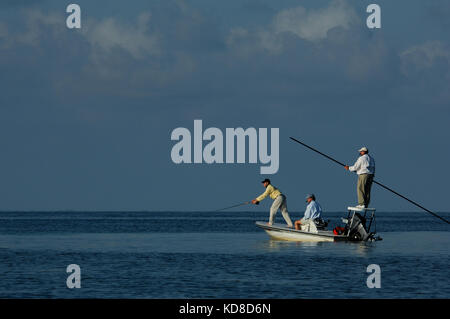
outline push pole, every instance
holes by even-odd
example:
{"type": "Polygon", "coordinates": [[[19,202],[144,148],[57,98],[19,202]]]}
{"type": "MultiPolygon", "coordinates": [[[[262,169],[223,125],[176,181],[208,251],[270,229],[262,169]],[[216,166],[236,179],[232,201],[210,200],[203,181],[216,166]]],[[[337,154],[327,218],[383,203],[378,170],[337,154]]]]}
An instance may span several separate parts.
{"type": "MultiPolygon", "coordinates": [[[[402,198],[413,204],[418,207],[432,215],[440,219],[448,224],[450,224],[450,222],[444,218],[438,215],[426,208],[412,200],[404,196],[390,188],[377,181],[373,180],[374,183],[389,191],[402,198]]],[[[346,166],[346,165],[327,155],[308,145],[292,137],[290,137],[290,139],[298,143],[319,154],[338,164],[342,166],[346,166]]]]}

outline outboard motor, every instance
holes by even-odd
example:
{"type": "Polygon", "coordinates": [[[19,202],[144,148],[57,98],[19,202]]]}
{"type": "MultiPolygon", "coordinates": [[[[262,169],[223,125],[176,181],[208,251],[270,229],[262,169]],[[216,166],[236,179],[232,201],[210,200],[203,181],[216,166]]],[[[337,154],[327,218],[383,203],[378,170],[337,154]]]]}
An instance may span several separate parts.
{"type": "Polygon", "coordinates": [[[364,208],[362,209],[358,207],[348,207],[348,214],[347,218],[342,218],[342,220],[345,224],[345,228],[343,234],[351,241],[374,241],[381,240],[381,237],[375,237],[376,233],[375,210],[374,208],[364,208]],[[375,231],[371,231],[372,225],[375,225],[375,231]],[[364,212],[364,216],[359,213],[360,212],[364,212]]]}
{"type": "Polygon", "coordinates": [[[315,225],[318,230],[325,230],[329,223],[329,219],[328,221],[326,221],[321,218],[318,218],[314,220],[315,225]]]}
{"type": "Polygon", "coordinates": [[[367,241],[371,235],[367,233],[366,228],[366,218],[364,218],[361,214],[357,213],[355,213],[352,219],[350,219],[347,223],[346,227],[348,231],[348,235],[350,240],[355,241],[367,241]]]}

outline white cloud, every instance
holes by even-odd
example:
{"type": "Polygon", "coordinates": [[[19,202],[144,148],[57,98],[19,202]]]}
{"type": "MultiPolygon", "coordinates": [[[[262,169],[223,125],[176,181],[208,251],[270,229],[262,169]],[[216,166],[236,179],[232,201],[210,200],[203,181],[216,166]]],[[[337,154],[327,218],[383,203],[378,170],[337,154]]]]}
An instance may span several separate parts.
{"type": "Polygon", "coordinates": [[[312,10],[307,10],[301,6],[296,8],[284,10],[277,14],[273,22],[273,28],[276,33],[287,32],[291,32],[303,39],[311,41],[321,40],[327,37],[327,32],[331,29],[337,27],[349,28],[351,24],[358,21],[358,17],[352,8],[343,0],[333,0],[328,7],[312,10]]]}
{"type": "MultiPolygon", "coordinates": [[[[49,70],[49,74],[53,71],[56,80],[54,84],[56,89],[64,87],[77,87],[76,81],[83,77],[84,84],[96,80],[104,80],[110,85],[121,82],[125,74],[128,81],[133,81],[133,78],[146,79],[143,83],[163,81],[164,77],[171,73],[162,71],[161,60],[163,59],[160,34],[152,30],[150,13],[142,13],[134,17],[131,22],[121,20],[114,18],[92,18],[83,20],[81,30],[71,30],[67,28],[66,23],[67,16],[63,13],[53,12],[46,12],[39,9],[29,9],[19,13],[21,22],[15,29],[11,25],[0,22],[0,49],[7,50],[10,56],[14,55],[15,50],[29,50],[28,54],[44,61],[43,56],[47,55],[48,50],[52,50],[52,56],[58,55],[62,58],[52,61],[57,65],[66,61],[74,61],[71,69],[75,68],[78,72],[78,78],[70,73],[59,72],[55,69],[49,70]]],[[[176,60],[168,68],[176,66],[178,70],[189,70],[189,68],[180,68],[176,60]]]]}
{"type": "Polygon", "coordinates": [[[141,59],[153,55],[158,55],[161,51],[157,34],[152,34],[147,31],[151,16],[150,13],[143,13],[137,19],[136,26],[122,24],[112,17],[101,21],[88,21],[87,26],[82,29],[84,35],[93,48],[95,56],[111,53],[115,49],[121,49],[128,53],[135,59],[141,59]]]}
{"type": "Polygon", "coordinates": [[[450,98],[450,49],[448,44],[437,41],[431,41],[418,45],[412,46],[400,53],[401,73],[409,80],[404,82],[399,91],[403,98],[413,103],[421,103],[434,110],[439,109],[448,109],[448,102],[450,98]]]}
{"type": "MultiPolygon", "coordinates": [[[[91,19],[82,24],[80,35],[91,45],[91,57],[98,62],[100,56],[105,58],[116,49],[120,49],[126,52],[135,59],[140,59],[159,54],[161,50],[158,36],[154,33],[148,32],[151,15],[148,13],[142,13],[137,17],[134,25],[128,25],[113,18],[107,18],[103,20],[99,20],[91,19]]],[[[39,10],[34,9],[25,11],[25,16],[23,20],[27,22],[23,31],[19,31],[9,34],[6,26],[0,24],[0,39],[8,34],[7,45],[10,46],[16,44],[23,44],[37,47],[41,46],[43,38],[50,36],[55,39],[61,39],[68,36],[68,32],[76,32],[76,30],[69,30],[66,26],[66,17],[62,14],[53,12],[45,13],[39,10]]]]}
{"type": "Polygon", "coordinates": [[[226,40],[227,46],[239,49],[235,51],[241,55],[250,55],[260,50],[264,50],[270,54],[277,54],[281,53],[282,49],[282,45],[280,40],[275,33],[268,31],[264,30],[260,30],[253,33],[242,27],[238,27],[232,29],[226,40]]]}
{"type": "Polygon", "coordinates": [[[282,34],[288,32],[304,40],[316,42],[327,38],[328,31],[339,26],[347,30],[353,24],[357,23],[359,19],[353,8],[349,6],[345,0],[332,0],[327,7],[308,10],[301,6],[280,11],[268,26],[260,28],[254,32],[243,28],[233,28],[228,36],[227,41],[228,46],[238,48],[244,53],[248,53],[255,50],[265,50],[272,54],[278,54],[283,51],[283,47],[281,39],[282,34]]]}
{"type": "Polygon", "coordinates": [[[429,68],[435,63],[437,59],[446,59],[450,64],[450,49],[442,43],[438,41],[434,41],[430,42],[427,42],[421,45],[414,46],[407,49],[400,53],[400,57],[402,61],[402,71],[406,74],[410,73],[412,69],[415,70],[421,70],[429,68]]]}

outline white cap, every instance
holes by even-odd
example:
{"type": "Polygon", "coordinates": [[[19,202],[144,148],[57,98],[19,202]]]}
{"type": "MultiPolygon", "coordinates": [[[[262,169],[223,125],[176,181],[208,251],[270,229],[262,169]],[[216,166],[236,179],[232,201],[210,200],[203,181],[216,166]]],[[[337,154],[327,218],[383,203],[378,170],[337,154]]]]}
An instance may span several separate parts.
{"type": "Polygon", "coordinates": [[[365,151],[363,152],[368,152],[368,149],[366,147],[361,147],[363,148],[359,149],[358,153],[359,152],[365,151]]]}

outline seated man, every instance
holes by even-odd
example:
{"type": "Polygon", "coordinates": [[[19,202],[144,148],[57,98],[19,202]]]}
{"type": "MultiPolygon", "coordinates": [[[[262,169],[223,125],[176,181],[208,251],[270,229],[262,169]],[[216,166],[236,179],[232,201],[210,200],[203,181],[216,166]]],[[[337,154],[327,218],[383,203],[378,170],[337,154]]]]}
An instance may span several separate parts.
{"type": "Polygon", "coordinates": [[[302,224],[304,225],[310,222],[311,221],[313,221],[321,219],[322,208],[321,207],[319,203],[315,201],[315,195],[313,194],[308,194],[306,198],[306,202],[308,202],[304,215],[304,217],[300,220],[295,221],[295,229],[300,230],[302,224]]]}

